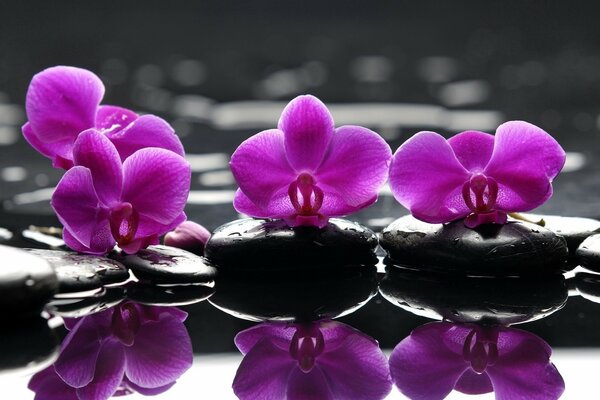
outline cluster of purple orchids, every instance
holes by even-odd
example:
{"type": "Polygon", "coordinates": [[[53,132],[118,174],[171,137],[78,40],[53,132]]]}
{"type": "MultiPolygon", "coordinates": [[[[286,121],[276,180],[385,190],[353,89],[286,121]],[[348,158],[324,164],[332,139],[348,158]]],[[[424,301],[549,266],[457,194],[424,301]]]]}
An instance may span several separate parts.
{"type": "Polygon", "coordinates": [[[76,251],[92,254],[106,254],[117,244],[126,252],[133,253],[152,244],[158,244],[159,237],[187,220],[183,211],[190,188],[191,169],[184,157],[184,149],[173,129],[161,118],[151,115],[139,116],[127,109],[108,105],[100,105],[104,92],[104,86],[98,77],[89,71],[77,68],[60,66],[47,69],[34,76],[27,92],[26,105],[28,121],[23,127],[24,138],[38,151],[52,160],[53,166],[67,170],[52,196],[51,204],[64,227],[63,236],[66,244],[76,251]]]}
{"type": "Polygon", "coordinates": [[[191,340],[183,322],[188,317],[186,313],[174,307],[146,306],[127,301],[107,310],[76,319],[65,319],[65,325],[69,331],[62,343],[59,356],[54,364],[34,375],[29,382],[29,388],[36,393],[35,400],[105,400],[112,397],[136,393],[149,396],[163,393],[174,385],[179,377],[191,367],[193,359],[191,340]]]}
{"type": "MultiPolygon", "coordinates": [[[[528,211],[544,203],[552,194],[552,181],[564,165],[565,153],[558,143],[542,129],[523,121],[510,121],[498,127],[495,136],[477,131],[462,132],[447,140],[433,132],[420,132],[405,142],[393,156],[387,143],[375,132],[360,126],[335,127],[332,117],[325,105],[315,97],[308,95],[295,98],[284,109],[277,128],[260,132],[243,142],[232,155],[230,166],[239,186],[234,201],[235,210],[253,217],[283,219],[291,226],[325,227],[329,218],[348,215],[374,203],[387,179],[395,198],[417,218],[430,223],[442,223],[464,218],[465,225],[472,228],[485,223],[505,224],[508,213],[528,211]]],[[[168,123],[153,115],[139,116],[127,109],[100,104],[104,91],[103,83],[92,72],[76,68],[60,66],[44,70],[33,78],[27,94],[26,106],[28,121],[23,127],[23,135],[35,149],[52,160],[54,166],[67,170],[52,198],[52,205],[64,227],[64,241],[74,250],[94,254],[105,254],[117,244],[128,254],[158,242],[159,237],[185,221],[184,209],[190,185],[190,168],[184,157],[183,146],[168,123]]]]}

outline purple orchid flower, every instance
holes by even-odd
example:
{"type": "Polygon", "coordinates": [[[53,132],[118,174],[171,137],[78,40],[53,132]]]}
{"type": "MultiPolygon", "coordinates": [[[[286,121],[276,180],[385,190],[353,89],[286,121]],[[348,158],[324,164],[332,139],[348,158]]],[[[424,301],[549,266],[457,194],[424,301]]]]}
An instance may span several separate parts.
{"type": "Polygon", "coordinates": [[[123,160],[138,150],[147,147],[165,148],[183,156],[184,150],[181,142],[167,122],[158,117],[151,115],[138,116],[132,111],[122,108],[108,105],[100,106],[105,90],[101,80],[93,73],[84,69],[65,66],[58,66],[44,70],[33,77],[26,96],[26,109],[28,121],[22,128],[25,139],[40,153],[53,160],[53,167],[68,169],[73,166],[73,145],[80,132],[94,127],[107,136],[114,144],[123,160]]]}
{"type": "Polygon", "coordinates": [[[495,136],[477,131],[468,131],[460,133],[446,141],[442,136],[433,132],[420,132],[405,142],[394,155],[390,169],[390,185],[395,198],[417,218],[429,223],[443,223],[466,217],[465,226],[472,228],[484,223],[504,224],[507,220],[507,213],[528,211],[544,203],[552,194],[552,181],[564,166],[565,152],[553,138],[540,128],[522,121],[510,121],[499,126],[495,136]]]}
{"type": "Polygon", "coordinates": [[[132,302],[126,302],[110,309],[78,319],[66,320],[65,325],[70,331],[62,343],[59,356],[54,365],[34,375],[29,383],[29,388],[36,393],[35,400],[104,400],[116,395],[123,395],[135,392],[145,395],[155,395],[168,390],[182,374],[191,367],[193,356],[190,337],[183,323],[188,314],[174,307],[143,306],[132,302]]]}
{"type": "Polygon", "coordinates": [[[156,148],[146,148],[136,151],[122,163],[114,143],[94,128],[81,133],[75,143],[73,150],[74,167],[67,171],[57,186],[50,202],[64,227],[63,238],[69,247],[80,252],[94,254],[104,254],[111,250],[116,242],[126,253],[133,253],[152,244],[158,244],[158,237],[182,223],[186,218],[183,211],[190,188],[191,172],[190,166],[184,158],[168,150],[156,148]]]}
{"type": "Polygon", "coordinates": [[[414,400],[435,400],[445,398],[453,389],[466,394],[480,394],[494,392],[497,400],[527,399],[551,400],[559,398],[565,389],[564,381],[555,366],[549,361],[552,351],[547,343],[532,333],[517,329],[505,327],[487,327],[469,324],[455,324],[447,322],[432,322],[424,325],[416,329],[396,346],[390,357],[390,367],[392,376],[396,385],[402,393],[414,400]]]}
{"type": "Polygon", "coordinates": [[[337,399],[375,400],[385,398],[392,388],[392,384],[387,360],[374,339],[342,323],[331,321],[322,321],[304,324],[263,323],[241,332],[235,338],[236,345],[244,357],[237,371],[233,384],[234,393],[242,400],[275,399],[289,400],[312,399],[332,400],[337,399]]]}
{"type": "Polygon", "coordinates": [[[233,154],[230,163],[232,171],[240,187],[234,199],[234,206],[237,211],[254,217],[283,219],[292,227],[302,225],[324,227],[329,217],[342,216],[355,212],[375,202],[380,188],[386,181],[391,154],[390,148],[380,136],[368,129],[356,126],[343,126],[335,129],[332,117],[325,105],[314,96],[298,96],[286,106],[278,123],[278,129],[262,131],[243,142],[233,154]]]}

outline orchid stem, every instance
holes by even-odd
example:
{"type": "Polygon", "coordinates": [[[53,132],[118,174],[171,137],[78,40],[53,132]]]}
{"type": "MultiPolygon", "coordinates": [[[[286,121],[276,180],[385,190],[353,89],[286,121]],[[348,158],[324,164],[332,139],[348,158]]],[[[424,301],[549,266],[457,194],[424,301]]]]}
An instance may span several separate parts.
{"type": "Polygon", "coordinates": [[[545,221],[542,217],[539,221],[535,221],[530,219],[519,213],[508,213],[508,215],[514,219],[532,223],[536,224],[542,227],[546,226],[545,225],[545,221]]]}

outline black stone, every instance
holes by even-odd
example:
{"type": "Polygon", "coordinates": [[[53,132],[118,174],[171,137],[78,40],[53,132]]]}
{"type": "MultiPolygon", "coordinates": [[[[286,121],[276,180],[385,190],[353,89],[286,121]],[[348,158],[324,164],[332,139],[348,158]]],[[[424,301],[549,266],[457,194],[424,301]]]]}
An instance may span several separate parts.
{"type": "Polygon", "coordinates": [[[186,285],[179,285],[161,286],[138,283],[127,288],[127,297],[131,300],[144,305],[153,306],[180,306],[194,304],[208,299],[215,291],[214,287],[200,284],[186,285]]]}
{"type": "Polygon", "coordinates": [[[394,267],[388,267],[379,289],[383,297],[393,304],[418,315],[434,319],[442,319],[460,323],[487,323],[507,325],[532,321],[545,317],[560,309],[566,304],[568,297],[567,283],[562,275],[552,275],[545,277],[513,277],[503,278],[452,276],[445,274],[407,270],[394,267]]]}
{"type": "Polygon", "coordinates": [[[600,275],[596,274],[589,273],[583,272],[577,272],[574,277],[575,286],[579,295],[584,298],[595,303],[600,303],[600,275]]]}
{"type": "Polygon", "coordinates": [[[298,273],[289,271],[276,273],[265,272],[246,277],[237,275],[219,275],[215,283],[216,292],[208,301],[218,308],[238,318],[254,321],[309,321],[333,318],[348,314],[363,306],[377,293],[377,274],[375,266],[343,267],[330,270],[328,274],[298,273]]]}
{"type": "Polygon", "coordinates": [[[589,237],[583,241],[576,251],[576,261],[583,267],[596,272],[600,272],[600,234],[596,234],[589,237]]]}
{"type": "Polygon", "coordinates": [[[70,293],[87,291],[101,288],[105,284],[112,284],[121,283],[129,279],[129,272],[121,263],[104,257],[85,255],[77,253],[57,250],[33,249],[24,249],[30,253],[43,258],[52,266],[56,273],[60,284],[59,293],[70,293]]]}
{"type": "Polygon", "coordinates": [[[377,245],[377,238],[373,231],[359,224],[341,219],[331,219],[328,225],[322,229],[314,227],[301,227],[291,228],[282,221],[269,221],[253,219],[242,219],[225,224],[215,230],[205,248],[205,256],[222,271],[230,270],[265,271],[295,270],[304,271],[308,269],[322,270],[333,264],[337,266],[374,265],[377,261],[374,251],[377,245]]]}
{"type": "Polygon", "coordinates": [[[139,280],[149,282],[169,284],[206,283],[214,280],[216,273],[216,269],[204,258],[181,249],[160,245],[149,247],[131,255],[120,253],[108,255],[130,268],[139,280]]]}
{"type": "Polygon", "coordinates": [[[125,289],[122,287],[109,287],[96,294],[87,297],[63,298],[52,300],[46,307],[49,312],[55,315],[68,318],[78,318],[82,317],[106,310],[117,305],[125,299],[125,289]]]}
{"type": "Polygon", "coordinates": [[[50,365],[55,360],[58,355],[59,346],[57,337],[49,327],[46,320],[39,317],[18,325],[12,326],[10,320],[3,328],[0,343],[0,372],[15,373],[21,375],[29,375],[42,369],[50,365]]]}
{"type": "Polygon", "coordinates": [[[528,219],[532,221],[538,221],[542,219],[545,221],[544,227],[565,238],[568,246],[570,256],[574,255],[577,249],[586,238],[600,232],[600,221],[595,219],[575,217],[566,217],[550,215],[526,214],[522,214],[528,219]]]}
{"type": "Polygon", "coordinates": [[[45,304],[54,294],[58,289],[59,284],[56,274],[48,262],[21,249],[0,245],[0,311],[4,317],[19,318],[26,318],[30,316],[39,314],[45,304]]]}
{"type": "Polygon", "coordinates": [[[389,253],[385,263],[416,269],[477,276],[516,276],[556,274],[568,269],[566,262],[568,255],[567,245],[565,239],[549,230],[534,224],[523,222],[510,222],[504,225],[487,224],[474,229],[466,228],[462,220],[446,224],[429,224],[418,220],[409,215],[395,221],[383,230],[380,241],[381,245],[389,253]]]}

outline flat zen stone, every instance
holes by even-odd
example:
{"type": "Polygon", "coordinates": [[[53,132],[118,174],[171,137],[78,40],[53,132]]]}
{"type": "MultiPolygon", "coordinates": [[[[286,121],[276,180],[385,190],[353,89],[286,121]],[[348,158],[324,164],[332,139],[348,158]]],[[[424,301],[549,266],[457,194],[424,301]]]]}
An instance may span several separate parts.
{"type": "Polygon", "coordinates": [[[30,249],[26,249],[29,253],[43,258],[52,266],[56,273],[60,284],[59,293],[70,293],[87,291],[97,289],[106,284],[122,283],[129,278],[129,272],[122,264],[116,261],[103,257],[58,250],[30,249]]]}
{"type": "Polygon", "coordinates": [[[567,242],[570,256],[575,254],[576,250],[585,239],[590,236],[600,232],[600,221],[595,219],[575,217],[566,217],[550,215],[526,214],[522,215],[533,221],[538,221],[542,218],[545,222],[544,227],[565,238],[567,242]]]}
{"type": "Polygon", "coordinates": [[[215,291],[214,287],[199,284],[191,285],[177,285],[161,286],[142,283],[137,283],[127,288],[127,297],[131,300],[144,305],[153,306],[180,306],[194,304],[208,299],[215,291]]]}
{"type": "Polygon", "coordinates": [[[576,257],[576,261],[582,266],[588,269],[593,271],[600,272],[600,234],[596,234],[589,237],[583,241],[576,251],[575,255],[576,257]]]}
{"type": "Polygon", "coordinates": [[[557,274],[544,277],[514,277],[502,278],[461,276],[410,270],[387,266],[385,278],[381,281],[379,290],[383,297],[391,303],[417,315],[435,319],[441,319],[459,323],[486,323],[507,325],[532,321],[543,318],[562,308],[566,304],[568,297],[567,285],[563,275],[557,274]]]}
{"type": "Polygon", "coordinates": [[[1,262],[0,273],[0,309],[4,316],[19,317],[25,317],[39,313],[47,301],[58,291],[59,284],[56,274],[48,262],[21,249],[0,245],[0,258],[1,262]]]}
{"type": "Polygon", "coordinates": [[[387,264],[422,270],[426,270],[477,276],[512,276],[535,275],[559,273],[567,269],[566,263],[568,255],[567,243],[565,239],[551,231],[534,224],[525,222],[510,222],[504,225],[487,224],[474,229],[466,228],[462,220],[455,221],[447,224],[429,224],[418,220],[411,216],[405,216],[395,221],[383,230],[380,241],[381,246],[388,252],[387,264]]]}
{"type": "Polygon", "coordinates": [[[109,287],[103,289],[101,292],[90,296],[77,298],[60,298],[52,300],[47,306],[47,310],[53,314],[68,318],[79,318],[106,310],[117,305],[125,299],[125,289],[122,287],[109,287]]]}
{"type": "Polygon", "coordinates": [[[115,259],[131,269],[135,275],[139,280],[157,283],[172,284],[199,283],[206,283],[214,280],[216,273],[216,269],[204,258],[184,250],[168,246],[158,245],[141,250],[135,254],[129,255],[125,253],[121,253],[110,255],[115,259]]]}
{"type": "Polygon", "coordinates": [[[374,251],[377,245],[377,238],[374,232],[359,224],[341,219],[332,218],[327,226],[321,229],[314,227],[301,227],[291,228],[282,220],[268,221],[257,219],[243,219],[230,222],[216,229],[205,247],[205,256],[221,270],[275,271],[301,269],[321,269],[329,265],[374,265],[377,261],[374,251]]]}

